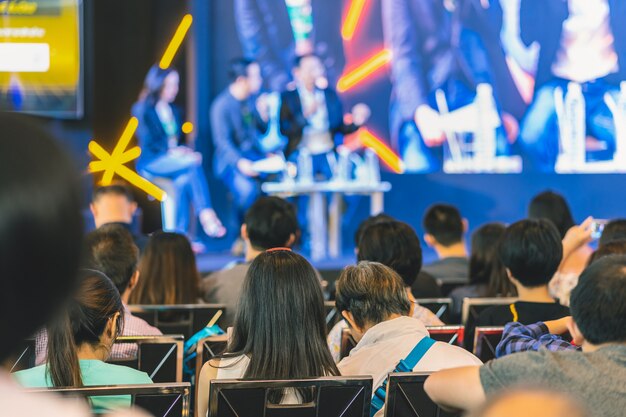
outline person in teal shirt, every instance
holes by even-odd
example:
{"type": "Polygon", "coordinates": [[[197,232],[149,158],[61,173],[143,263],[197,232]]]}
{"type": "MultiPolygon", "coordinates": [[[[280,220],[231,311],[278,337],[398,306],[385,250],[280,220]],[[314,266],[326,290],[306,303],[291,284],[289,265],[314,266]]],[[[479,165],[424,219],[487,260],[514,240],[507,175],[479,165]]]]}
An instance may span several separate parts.
{"type": "MultiPolygon", "coordinates": [[[[49,329],[48,360],[46,364],[14,373],[13,378],[24,387],[74,387],[108,385],[149,384],[153,382],[146,373],[128,367],[110,364],[103,362],[108,358],[112,346],[123,326],[123,308],[119,294],[113,283],[102,273],[92,270],[83,270],[81,276],[78,290],[68,304],[64,313],[49,329]]],[[[95,397],[90,398],[93,411],[98,414],[112,410],[131,406],[131,395],[95,397]]]]}

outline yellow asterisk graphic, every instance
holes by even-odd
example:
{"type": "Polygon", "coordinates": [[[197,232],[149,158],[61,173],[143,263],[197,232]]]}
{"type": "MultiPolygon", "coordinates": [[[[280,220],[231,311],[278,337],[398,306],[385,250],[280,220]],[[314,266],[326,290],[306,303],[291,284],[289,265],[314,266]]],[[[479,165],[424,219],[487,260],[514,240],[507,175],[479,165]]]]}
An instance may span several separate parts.
{"type": "Polygon", "coordinates": [[[138,125],[138,118],[132,117],[129,121],[112,153],[110,154],[95,141],[91,141],[88,146],[89,151],[99,160],[90,161],[89,168],[90,173],[104,172],[102,177],[101,184],[105,186],[111,184],[114,174],[118,175],[160,201],[163,201],[166,197],[166,193],[161,189],[126,166],[124,164],[134,160],[140,156],[141,152],[140,148],[136,146],[130,149],[126,150],[134,133],[138,125]]]}
{"type": "MultiPolygon", "coordinates": [[[[138,126],[138,119],[132,116],[112,153],[109,153],[93,140],[89,144],[88,149],[96,159],[89,164],[90,173],[104,172],[100,183],[105,186],[111,184],[114,175],[116,174],[160,201],[166,200],[167,194],[161,189],[129,168],[125,164],[138,158],[142,150],[136,146],[128,150],[125,150],[138,126]]],[[[192,15],[187,14],[182,19],[159,63],[160,69],[166,69],[170,66],[184,39],[193,21],[192,15]]],[[[193,127],[189,122],[184,124],[182,128],[184,133],[190,133],[193,127]]]]}

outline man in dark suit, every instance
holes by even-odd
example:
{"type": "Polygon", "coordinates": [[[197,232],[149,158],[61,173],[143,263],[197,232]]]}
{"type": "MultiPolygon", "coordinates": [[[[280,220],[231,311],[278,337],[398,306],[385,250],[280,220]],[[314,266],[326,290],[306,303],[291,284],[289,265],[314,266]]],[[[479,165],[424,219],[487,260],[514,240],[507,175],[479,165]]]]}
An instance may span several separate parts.
{"type": "MultiPolygon", "coordinates": [[[[499,43],[499,28],[502,23],[502,12],[497,1],[463,0],[452,1],[436,0],[386,0],[381,3],[385,43],[394,55],[391,65],[393,88],[390,126],[392,137],[409,170],[416,172],[428,172],[440,169],[441,157],[439,149],[445,140],[440,114],[435,101],[435,91],[441,89],[445,93],[449,111],[471,103],[474,99],[476,86],[481,83],[492,84],[498,102],[505,104],[507,113],[521,114],[524,105],[504,61],[504,54],[499,43]],[[494,76],[493,68],[499,69],[498,75],[494,76]]],[[[498,136],[498,154],[506,154],[509,150],[502,130],[498,136]]]]}
{"type": "Polygon", "coordinates": [[[313,164],[314,174],[320,175],[327,179],[332,176],[329,160],[334,158],[334,152],[337,146],[341,145],[343,136],[354,132],[368,120],[370,111],[365,104],[357,104],[352,111],[352,120],[349,124],[344,121],[343,107],[335,90],[328,86],[324,73],[324,68],[320,59],[316,55],[310,54],[297,57],[294,63],[293,73],[295,81],[295,86],[281,94],[280,123],[281,133],[288,138],[285,154],[288,159],[295,159],[298,150],[307,149],[313,158],[313,164]]]}
{"type": "Polygon", "coordinates": [[[283,91],[292,80],[291,68],[294,57],[315,52],[321,57],[329,79],[334,82],[343,69],[344,61],[342,41],[340,37],[342,1],[314,0],[297,1],[289,0],[234,0],[235,22],[245,56],[253,57],[259,62],[263,76],[270,91],[283,91]]]}
{"type": "Polygon", "coordinates": [[[615,129],[611,114],[604,101],[605,93],[617,96],[620,82],[626,79],[626,3],[619,0],[521,0],[520,27],[522,40],[528,45],[538,43],[540,47],[534,98],[521,126],[520,141],[529,165],[540,171],[553,172],[559,151],[559,132],[553,91],[559,86],[565,90],[572,80],[581,85],[586,104],[586,117],[587,133],[605,143],[607,153],[612,154],[615,147],[615,129]]]}

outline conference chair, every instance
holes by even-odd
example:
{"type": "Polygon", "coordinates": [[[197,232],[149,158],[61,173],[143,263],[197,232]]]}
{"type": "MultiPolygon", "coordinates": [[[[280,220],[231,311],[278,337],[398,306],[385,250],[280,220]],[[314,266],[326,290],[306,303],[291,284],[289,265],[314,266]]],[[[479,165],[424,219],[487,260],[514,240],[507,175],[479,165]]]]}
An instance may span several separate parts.
{"type": "Polygon", "coordinates": [[[468,284],[468,280],[445,280],[437,279],[436,281],[440,288],[443,296],[447,297],[454,289],[468,284]]]}
{"type": "Polygon", "coordinates": [[[114,343],[119,344],[137,344],[137,357],[129,360],[109,360],[110,363],[127,366],[147,373],[154,382],[165,383],[182,382],[183,378],[183,355],[184,337],[181,335],[164,335],[160,336],[119,336],[114,343]]]}
{"type": "Polygon", "coordinates": [[[492,298],[488,297],[484,298],[466,298],[463,299],[462,312],[462,323],[468,331],[466,331],[465,346],[470,352],[473,351],[474,334],[473,329],[476,327],[477,321],[482,311],[492,306],[507,305],[515,302],[518,298],[510,297],[504,297],[500,298],[496,297],[492,298]]]}
{"type": "Polygon", "coordinates": [[[386,417],[449,417],[461,415],[458,413],[448,413],[443,410],[429,398],[424,389],[424,382],[431,373],[390,373],[388,379],[384,415],[386,417]]]}
{"type": "Polygon", "coordinates": [[[245,381],[237,380],[213,380],[210,385],[209,398],[208,417],[255,417],[259,416],[270,417],[315,417],[319,416],[330,417],[368,417],[370,412],[373,378],[356,376],[352,377],[340,376],[342,377],[326,377],[314,379],[245,381]],[[303,401],[298,404],[276,404],[271,400],[274,395],[286,390],[297,393],[303,401]]]}
{"type": "Polygon", "coordinates": [[[182,334],[187,340],[196,333],[204,328],[209,324],[220,324],[220,318],[225,311],[225,306],[221,304],[188,304],[184,305],[129,305],[129,310],[136,316],[141,318],[153,326],[157,327],[163,334],[182,334]]]}
{"type": "Polygon", "coordinates": [[[35,366],[36,360],[36,356],[35,339],[26,339],[20,343],[14,354],[10,358],[7,362],[7,366],[6,366],[10,373],[31,368],[35,366]]]}
{"type": "Polygon", "coordinates": [[[464,338],[464,326],[460,325],[447,325],[443,326],[426,326],[431,338],[437,341],[439,341],[453,345],[462,346],[464,338]]]}
{"type": "Polygon", "coordinates": [[[199,376],[203,365],[211,359],[220,354],[223,353],[227,345],[228,339],[228,334],[216,335],[200,339],[197,343],[196,347],[195,370],[196,377],[199,376]]]}
{"type": "Polygon", "coordinates": [[[442,322],[446,323],[450,323],[450,316],[452,311],[453,301],[451,298],[424,298],[422,299],[416,299],[416,302],[421,306],[428,309],[438,317],[442,322]]]}
{"type": "Polygon", "coordinates": [[[492,359],[496,359],[496,348],[502,337],[503,327],[484,327],[480,326],[475,328],[474,345],[473,353],[484,363],[492,359]]]}
{"type": "Polygon", "coordinates": [[[155,417],[190,417],[190,383],[154,383],[156,384],[134,385],[98,386],[93,386],[77,388],[39,388],[26,390],[26,392],[35,393],[48,393],[53,392],[62,395],[77,398],[131,395],[131,406],[140,408],[146,411],[155,417]]]}
{"type": "Polygon", "coordinates": [[[325,301],[324,304],[326,316],[326,322],[328,331],[333,328],[336,323],[342,319],[341,315],[336,308],[335,301],[325,301]]]}

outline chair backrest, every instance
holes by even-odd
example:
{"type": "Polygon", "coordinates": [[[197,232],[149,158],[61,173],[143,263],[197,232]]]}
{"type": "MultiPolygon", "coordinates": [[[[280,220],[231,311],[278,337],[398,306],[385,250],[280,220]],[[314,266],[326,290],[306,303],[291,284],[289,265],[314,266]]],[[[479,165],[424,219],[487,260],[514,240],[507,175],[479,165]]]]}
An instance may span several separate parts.
{"type": "Polygon", "coordinates": [[[189,417],[190,413],[190,383],[168,383],[166,384],[126,385],[106,386],[93,386],[78,388],[46,388],[28,389],[27,392],[37,393],[50,392],[54,392],[62,395],[81,398],[90,397],[99,397],[129,395],[132,403],[134,407],[139,407],[145,410],[155,417],[189,417]]]}
{"type": "Polygon", "coordinates": [[[446,323],[450,323],[450,317],[452,310],[453,300],[450,298],[425,298],[423,299],[416,299],[416,302],[421,306],[428,309],[436,315],[442,322],[446,323]]]}
{"type": "Polygon", "coordinates": [[[457,280],[459,279],[452,280],[448,279],[446,280],[436,279],[437,283],[441,290],[441,294],[446,298],[454,289],[468,284],[468,280],[457,280]]]}
{"type": "Polygon", "coordinates": [[[202,366],[208,361],[214,357],[223,353],[227,345],[228,337],[225,333],[224,335],[211,336],[198,340],[196,347],[196,354],[195,375],[199,377],[202,366]]]}
{"type": "Polygon", "coordinates": [[[443,326],[426,326],[432,339],[453,345],[462,346],[464,338],[464,326],[460,325],[447,325],[443,326]]]}
{"type": "Polygon", "coordinates": [[[163,383],[182,382],[183,372],[183,354],[184,339],[183,335],[164,335],[160,336],[119,336],[114,343],[119,344],[137,344],[137,358],[128,360],[109,360],[108,362],[120,365],[124,365],[146,372],[154,382],[163,383]]]}
{"type": "Polygon", "coordinates": [[[337,311],[336,306],[334,301],[325,301],[324,304],[326,316],[326,322],[328,330],[332,329],[337,322],[342,319],[341,314],[337,311]]]}
{"type": "Polygon", "coordinates": [[[341,333],[340,356],[340,360],[348,356],[350,352],[357,344],[352,335],[349,328],[344,328],[341,333]]]}
{"type": "Polygon", "coordinates": [[[485,298],[463,298],[462,317],[462,323],[468,331],[466,335],[465,346],[469,351],[473,351],[474,333],[473,329],[476,327],[477,321],[481,313],[486,309],[490,307],[502,305],[507,305],[515,302],[518,298],[510,297],[489,297],[485,298]]]}
{"type": "Polygon", "coordinates": [[[449,413],[444,411],[430,399],[424,390],[424,382],[431,373],[390,373],[388,379],[384,415],[387,417],[446,417],[459,415],[457,413],[449,413]]]}
{"type": "Polygon", "coordinates": [[[482,327],[480,326],[475,328],[474,341],[474,347],[473,352],[483,363],[496,358],[496,348],[502,337],[503,327],[482,327]]]}
{"type": "Polygon", "coordinates": [[[373,382],[371,377],[326,377],[315,379],[249,381],[229,380],[215,380],[210,383],[208,417],[256,417],[260,416],[269,417],[314,417],[318,416],[331,417],[369,417],[373,382]],[[269,399],[272,393],[283,392],[287,390],[294,392],[304,392],[303,402],[299,404],[273,404],[269,399]]]}
{"type": "Polygon", "coordinates": [[[9,372],[15,372],[31,368],[35,366],[36,358],[36,347],[34,339],[26,339],[20,343],[17,349],[15,350],[15,354],[10,356],[12,357],[7,361],[8,365],[9,372]]]}
{"type": "Polygon", "coordinates": [[[216,324],[220,324],[220,318],[226,310],[224,305],[220,304],[194,304],[192,305],[130,305],[128,306],[133,315],[141,318],[150,324],[158,328],[165,334],[183,334],[186,340],[205,327],[212,321],[216,320],[216,324]]]}

